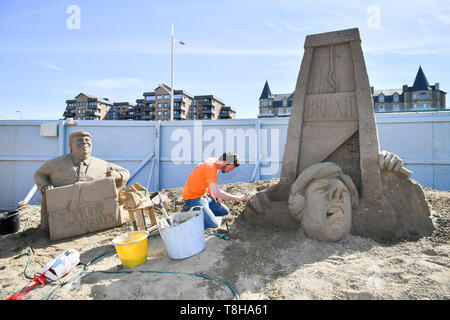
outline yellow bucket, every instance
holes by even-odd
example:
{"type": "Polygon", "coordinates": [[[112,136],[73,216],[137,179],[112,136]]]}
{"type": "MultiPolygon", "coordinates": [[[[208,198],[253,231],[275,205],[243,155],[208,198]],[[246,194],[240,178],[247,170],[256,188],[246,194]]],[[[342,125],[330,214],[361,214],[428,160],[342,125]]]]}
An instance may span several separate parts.
{"type": "Polygon", "coordinates": [[[114,246],[123,265],[131,268],[139,265],[143,263],[147,260],[148,240],[149,232],[142,230],[140,231],[132,231],[119,236],[113,239],[112,243],[114,246]]]}

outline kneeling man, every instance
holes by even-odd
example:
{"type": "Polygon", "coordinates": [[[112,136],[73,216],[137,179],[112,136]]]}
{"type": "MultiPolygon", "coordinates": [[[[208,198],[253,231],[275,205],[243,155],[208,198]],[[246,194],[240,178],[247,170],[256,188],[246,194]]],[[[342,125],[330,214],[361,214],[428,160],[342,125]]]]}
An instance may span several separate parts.
{"type": "Polygon", "coordinates": [[[194,206],[202,206],[204,214],[204,228],[215,228],[219,227],[223,216],[229,214],[229,209],[219,200],[226,200],[245,201],[249,198],[245,195],[232,195],[218,188],[217,179],[218,169],[225,173],[230,172],[240,165],[237,154],[230,152],[225,152],[218,158],[209,158],[204,162],[196,167],[190,175],[183,189],[182,196],[185,201],[183,211],[187,211],[194,206]]]}

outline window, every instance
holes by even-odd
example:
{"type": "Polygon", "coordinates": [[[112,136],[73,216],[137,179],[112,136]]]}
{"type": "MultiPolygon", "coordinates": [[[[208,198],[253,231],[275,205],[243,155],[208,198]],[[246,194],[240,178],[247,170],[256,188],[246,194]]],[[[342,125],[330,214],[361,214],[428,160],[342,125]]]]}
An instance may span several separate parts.
{"type": "Polygon", "coordinates": [[[398,111],[399,109],[399,105],[394,105],[393,108],[394,111],[398,111]]]}
{"type": "Polygon", "coordinates": [[[155,96],[146,96],[146,100],[150,101],[154,101],[155,100],[155,96]]]}
{"type": "Polygon", "coordinates": [[[170,99],[170,95],[164,95],[164,99],[170,99]]]}
{"type": "Polygon", "coordinates": [[[157,98],[155,99],[160,100],[162,99],[162,95],[157,95],[157,98]]]}
{"type": "Polygon", "coordinates": [[[162,112],[160,111],[158,111],[158,116],[161,116],[162,114],[162,112]]]}
{"type": "Polygon", "coordinates": [[[283,101],[283,106],[287,106],[287,101],[285,98],[283,101]]]}
{"type": "Polygon", "coordinates": [[[398,95],[394,95],[393,98],[393,100],[397,102],[398,100],[398,95]]]}
{"type": "Polygon", "coordinates": [[[168,115],[168,111],[164,111],[164,116],[167,116],[168,115]]]}
{"type": "Polygon", "coordinates": [[[379,99],[380,102],[384,102],[384,97],[385,96],[381,95],[380,94],[379,99]]]}
{"type": "Polygon", "coordinates": [[[421,94],[420,92],[420,98],[422,99],[426,99],[427,97],[427,93],[426,92],[422,92],[421,94]]]}
{"type": "Polygon", "coordinates": [[[79,110],[78,108],[77,113],[80,114],[81,112],[80,108],[79,110]]]}
{"type": "Polygon", "coordinates": [[[413,99],[417,99],[417,93],[414,93],[413,95],[413,99]]]}
{"type": "Polygon", "coordinates": [[[417,104],[413,104],[413,109],[417,109],[417,104]]]}
{"type": "Polygon", "coordinates": [[[267,100],[264,100],[263,105],[266,106],[267,106],[267,100]]]}
{"type": "Polygon", "coordinates": [[[173,98],[176,99],[181,99],[181,94],[176,94],[178,95],[174,95],[173,98]]]}
{"type": "Polygon", "coordinates": [[[164,103],[164,108],[167,108],[168,107],[168,103],[164,103]]]}
{"type": "Polygon", "coordinates": [[[272,100],[269,100],[269,106],[272,106],[272,100]]]}
{"type": "Polygon", "coordinates": [[[379,107],[379,112],[384,112],[385,110],[384,111],[384,107],[385,106],[381,105],[379,107]]]}
{"type": "Polygon", "coordinates": [[[162,108],[162,104],[160,103],[158,103],[158,108],[162,108]]]}

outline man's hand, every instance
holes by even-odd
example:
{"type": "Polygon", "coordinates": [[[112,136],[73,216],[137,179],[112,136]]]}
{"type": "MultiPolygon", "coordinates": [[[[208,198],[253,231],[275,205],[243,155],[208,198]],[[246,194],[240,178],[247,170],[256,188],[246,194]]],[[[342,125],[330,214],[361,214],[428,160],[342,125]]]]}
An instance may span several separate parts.
{"type": "Polygon", "coordinates": [[[246,195],[242,195],[238,196],[238,201],[249,201],[250,198],[246,195]]]}
{"type": "Polygon", "coordinates": [[[407,179],[411,178],[412,172],[403,167],[403,162],[398,156],[393,153],[386,151],[381,151],[379,155],[379,166],[380,170],[392,171],[393,172],[407,179]]]}
{"type": "Polygon", "coordinates": [[[106,177],[110,177],[114,178],[116,185],[119,186],[122,182],[122,175],[118,172],[114,170],[110,170],[106,172],[106,177]]]}

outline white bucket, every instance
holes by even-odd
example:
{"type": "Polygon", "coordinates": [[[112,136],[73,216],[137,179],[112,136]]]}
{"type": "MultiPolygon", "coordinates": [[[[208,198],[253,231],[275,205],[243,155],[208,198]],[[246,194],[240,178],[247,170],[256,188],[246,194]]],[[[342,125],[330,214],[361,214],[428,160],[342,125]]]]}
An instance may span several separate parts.
{"type": "Polygon", "coordinates": [[[199,206],[191,208],[189,211],[177,213],[170,217],[173,227],[169,225],[166,219],[162,219],[158,221],[158,229],[168,254],[173,259],[183,259],[194,255],[202,251],[205,247],[204,232],[204,225],[203,208],[199,206]],[[200,208],[200,210],[193,210],[196,208],[200,208]]]}

